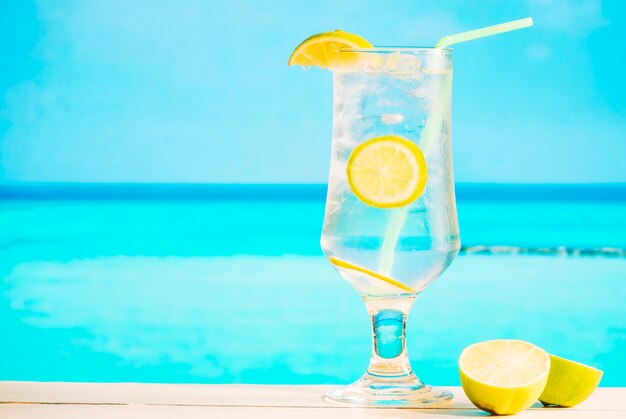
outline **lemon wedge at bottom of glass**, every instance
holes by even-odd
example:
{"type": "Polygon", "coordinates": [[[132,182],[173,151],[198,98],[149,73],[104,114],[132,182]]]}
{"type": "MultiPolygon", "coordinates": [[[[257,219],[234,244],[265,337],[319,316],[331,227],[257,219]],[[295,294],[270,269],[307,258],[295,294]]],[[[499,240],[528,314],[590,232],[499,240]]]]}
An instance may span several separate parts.
{"type": "Polygon", "coordinates": [[[412,294],[417,292],[417,291],[406,285],[396,280],[383,275],[363,267],[344,260],[338,258],[330,255],[329,259],[330,263],[339,268],[346,269],[359,272],[364,274],[372,278],[377,279],[401,289],[412,294]]]}
{"type": "Polygon", "coordinates": [[[527,342],[519,340],[492,340],[471,345],[464,350],[459,359],[459,367],[462,386],[466,394],[472,403],[480,409],[493,414],[504,415],[509,415],[517,413],[533,405],[538,399],[546,385],[550,369],[550,359],[548,354],[540,348],[527,342]]]}
{"type": "Polygon", "coordinates": [[[589,397],[597,387],[603,375],[603,371],[586,365],[552,355],[550,355],[551,363],[550,371],[547,383],[543,393],[539,396],[539,400],[545,405],[555,405],[565,407],[571,407],[580,403],[589,397]]]}

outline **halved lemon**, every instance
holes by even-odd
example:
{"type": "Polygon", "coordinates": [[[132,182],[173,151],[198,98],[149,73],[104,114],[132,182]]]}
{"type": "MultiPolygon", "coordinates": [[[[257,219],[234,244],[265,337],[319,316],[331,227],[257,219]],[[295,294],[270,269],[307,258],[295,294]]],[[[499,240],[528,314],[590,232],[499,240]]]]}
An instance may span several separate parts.
{"type": "Polygon", "coordinates": [[[346,169],[348,182],[354,194],[362,201],[371,206],[381,208],[393,208],[405,206],[416,200],[422,194],[428,178],[426,163],[423,153],[415,143],[403,137],[395,135],[388,135],[371,139],[355,147],[348,160],[346,169]]]}
{"type": "Polygon", "coordinates": [[[464,349],[459,359],[459,367],[462,386],[470,401],[479,408],[490,413],[504,415],[518,413],[534,404],[545,388],[550,369],[550,358],[546,352],[540,348],[527,342],[519,340],[492,340],[471,345],[464,349]]]}
{"type": "Polygon", "coordinates": [[[288,65],[314,66],[325,68],[333,68],[340,64],[344,65],[352,63],[357,58],[356,54],[344,53],[340,53],[340,49],[359,48],[372,48],[372,45],[366,40],[358,35],[339,30],[313,35],[305,40],[295,48],[288,61],[288,65]]]}
{"type": "Polygon", "coordinates": [[[551,364],[550,371],[547,384],[539,399],[544,405],[556,405],[566,407],[571,407],[576,405],[587,399],[595,390],[599,384],[603,375],[603,371],[580,363],[555,356],[550,354],[551,364]]]}
{"type": "Polygon", "coordinates": [[[410,293],[416,293],[416,291],[410,287],[396,280],[373,271],[366,268],[352,263],[332,256],[330,256],[329,259],[330,263],[340,268],[357,271],[395,286],[401,289],[410,293]]]}

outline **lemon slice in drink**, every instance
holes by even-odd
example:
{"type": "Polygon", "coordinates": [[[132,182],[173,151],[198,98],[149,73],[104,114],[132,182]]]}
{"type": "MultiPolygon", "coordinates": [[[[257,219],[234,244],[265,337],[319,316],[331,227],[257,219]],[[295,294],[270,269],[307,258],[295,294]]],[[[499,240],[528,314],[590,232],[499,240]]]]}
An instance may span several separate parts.
{"type": "Polygon", "coordinates": [[[571,407],[580,403],[589,397],[597,387],[603,375],[603,371],[586,365],[552,355],[550,355],[551,363],[550,371],[547,384],[539,399],[544,405],[556,405],[566,407],[571,407]]]}
{"type": "Polygon", "coordinates": [[[349,65],[357,59],[356,54],[344,53],[338,52],[342,49],[357,48],[372,48],[372,45],[366,40],[358,35],[346,32],[339,29],[333,32],[327,32],[314,35],[308,38],[295,48],[288,61],[288,65],[314,66],[325,68],[333,68],[339,65],[349,65]]]}
{"type": "Polygon", "coordinates": [[[354,194],[362,201],[371,206],[381,208],[394,208],[404,206],[416,200],[424,190],[428,176],[424,155],[416,144],[406,138],[395,135],[388,135],[371,139],[355,147],[348,160],[346,169],[348,182],[354,194]]]}
{"type": "Polygon", "coordinates": [[[403,290],[410,293],[416,293],[416,291],[410,287],[396,280],[363,267],[332,256],[330,256],[329,259],[330,263],[340,268],[356,271],[385,282],[403,290]]]}
{"type": "Polygon", "coordinates": [[[492,340],[471,345],[464,350],[459,359],[459,367],[462,386],[470,401],[479,408],[490,413],[504,415],[517,413],[533,405],[545,388],[550,368],[550,359],[547,353],[535,345],[519,340],[492,340]]]}

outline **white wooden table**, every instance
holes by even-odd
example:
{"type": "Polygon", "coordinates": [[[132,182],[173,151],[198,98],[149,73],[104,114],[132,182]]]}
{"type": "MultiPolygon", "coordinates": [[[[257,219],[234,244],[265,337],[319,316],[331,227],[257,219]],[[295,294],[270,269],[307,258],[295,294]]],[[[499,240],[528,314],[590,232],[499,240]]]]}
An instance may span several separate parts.
{"type": "MultiPolygon", "coordinates": [[[[460,387],[448,388],[456,395],[453,403],[445,407],[424,409],[398,409],[364,408],[328,404],[321,397],[330,386],[211,385],[177,385],[120,383],[108,384],[74,383],[0,382],[0,419],[39,418],[43,419],[88,418],[251,418],[411,418],[437,415],[444,416],[487,416],[488,414],[477,409],[468,401],[460,387]]],[[[626,388],[600,388],[585,402],[574,408],[543,408],[540,403],[516,416],[520,418],[573,418],[626,419],[626,388]]]]}

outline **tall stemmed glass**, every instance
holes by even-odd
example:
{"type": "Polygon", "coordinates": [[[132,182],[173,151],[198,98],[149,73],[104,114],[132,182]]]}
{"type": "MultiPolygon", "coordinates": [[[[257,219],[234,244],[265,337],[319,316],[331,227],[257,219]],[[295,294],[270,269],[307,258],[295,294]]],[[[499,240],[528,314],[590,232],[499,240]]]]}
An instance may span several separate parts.
{"type": "Polygon", "coordinates": [[[417,296],[446,269],[458,252],[460,246],[451,160],[450,126],[452,50],[440,48],[375,48],[359,50],[344,50],[346,66],[334,69],[334,123],[330,175],[322,239],[322,250],[338,271],[362,296],[372,321],[373,349],[368,370],[358,381],[349,386],[332,390],[326,395],[329,399],[366,405],[415,407],[440,404],[453,398],[449,392],[426,385],[413,373],[405,347],[405,330],[408,313],[417,296]]]}

